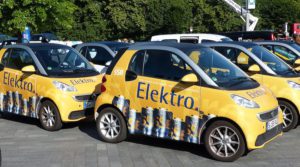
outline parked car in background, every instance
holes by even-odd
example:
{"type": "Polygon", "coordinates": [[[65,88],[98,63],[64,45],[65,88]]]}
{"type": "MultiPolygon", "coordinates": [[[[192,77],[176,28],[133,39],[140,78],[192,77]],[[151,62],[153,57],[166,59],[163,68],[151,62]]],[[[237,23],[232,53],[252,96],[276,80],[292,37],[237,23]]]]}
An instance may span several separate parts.
{"type": "Polygon", "coordinates": [[[225,36],[221,35],[213,34],[209,34],[201,33],[199,34],[174,34],[156,35],[151,37],[151,41],[164,41],[168,42],[185,43],[192,43],[197,44],[195,43],[211,42],[228,41],[232,41],[231,39],[225,36]]]}
{"type": "Polygon", "coordinates": [[[91,62],[100,73],[105,73],[105,72],[111,61],[113,59],[120,49],[128,47],[131,44],[120,42],[102,41],[104,42],[95,42],[79,44],[75,46],[75,49],[81,53],[85,58],[91,62]]]}
{"type": "Polygon", "coordinates": [[[71,46],[73,45],[80,44],[83,42],[81,41],[63,41],[59,40],[57,36],[55,34],[51,33],[43,33],[39,34],[33,34],[31,37],[30,43],[52,43],[66,45],[71,46]]]}
{"type": "Polygon", "coordinates": [[[274,31],[241,31],[237,32],[231,32],[219,33],[220,35],[224,35],[230,38],[235,41],[249,41],[266,40],[274,40],[276,39],[274,31]]]}
{"type": "Polygon", "coordinates": [[[272,90],[272,91],[277,98],[279,102],[280,107],[283,111],[284,119],[283,130],[288,131],[296,127],[298,124],[300,109],[300,77],[299,73],[292,68],[282,60],[273,54],[263,47],[251,42],[222,42],[220,43],[214,43],[204,44],[219,52],[240,68],[258,82],[272,90]]]}
{"type": "Polygon", "coordinates": [[[256,43],[264,47],[279,57],[291,66],[296,68],[299,65],[295,64],[295,63],[297,59],[300,59],[300,46],[294,42],[290,41],[258,41],[254,43],[256,43]]]}

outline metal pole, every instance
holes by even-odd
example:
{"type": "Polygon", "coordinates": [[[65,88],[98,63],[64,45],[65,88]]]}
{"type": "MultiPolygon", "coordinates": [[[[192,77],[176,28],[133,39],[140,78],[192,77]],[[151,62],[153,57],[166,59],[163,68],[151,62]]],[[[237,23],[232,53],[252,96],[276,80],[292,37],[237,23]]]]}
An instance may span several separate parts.
{"type": "Polygon", "coordinates": [[[249,13],[248,4],[248,0],[246,0],[246,31],[249,31],[249,13]]]}

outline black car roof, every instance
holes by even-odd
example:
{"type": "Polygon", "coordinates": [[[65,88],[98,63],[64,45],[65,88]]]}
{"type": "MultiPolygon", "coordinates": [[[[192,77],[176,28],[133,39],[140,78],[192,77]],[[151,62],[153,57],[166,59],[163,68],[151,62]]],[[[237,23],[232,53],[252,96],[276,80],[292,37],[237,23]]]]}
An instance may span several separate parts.
{"type": "Polygon", "coordinates": [[[220,43],[233,44],[242,46],[246,48],[250,48],[259,45],[253,42],[249,42],[235,41],[225,41],[223,42],[217,42],[215,43],[220,43]]]}
{"type": "Polygon", "coordinates": [[[55,46],[60,47],[58,46],[62,47],[60,46],[68,47],[70,46],[60,44],[50,43],[23,43],[18,45],[23,45],[29,47],[29,48],[36,47],[44,47],[51,46],[55,46]]]}
{"type": "Polygon", "coordinates": [[[136,43],[130,46],[129,45],[129,49],[134,49],[142,47],[153,46],[161,47],[162,46],[167,47],[171,47],[181,50],[194,49],[205,48],[207,47],[200,44],[183,43],[170,42],[162,41],[157,41],[155,42],[142,42],[136,43]]]}

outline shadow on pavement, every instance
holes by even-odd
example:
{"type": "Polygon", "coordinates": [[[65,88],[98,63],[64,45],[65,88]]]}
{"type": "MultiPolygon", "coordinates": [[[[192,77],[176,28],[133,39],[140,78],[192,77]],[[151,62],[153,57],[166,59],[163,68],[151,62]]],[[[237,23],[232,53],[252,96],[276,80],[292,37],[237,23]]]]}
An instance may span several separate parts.
{"type": "MultiPolygon", "coordinates": [[[[211,159],[205,149],[204,145],[200,145],[183,142],[180,142],[171,140],[156,138],[139,135],[129,135],[126,141],[127,142],[138,144],[141,144],[154,147],[164,148],[173,150],[184,151],[189,152],[196,155],[210,159],[211,159]]],[[[91,122],[81,122],[78,127],[79,127],[79,130],[91,137],[95,139],[100,140],[100,139],[97,132],[96,126],[94,121],[89,121],[91,122]]]]}
{"type": "MultiPolygon", "coordinates": [[[[127,142],[138,144],[148,145],[149,146],[163,148],[174,150],[190,152],[190,153],[203,157],[211,159],[206,151],[204,146],[200,145],[183,142],[174,141],[165,139],[154,138],[140,135],[130,135],[126,141],[127,142]]],[[[61,130],[68,129],[79,128],[79,130],[92,138],[97,139],[95,140],[100,140],[100,139],[97,132],[95,122],[90,120],[79,121],[81,122],[70,123],[64,124],[63,129],[61,130]]],[[[22,123],[38,126],[39,128],[43,128],[40,125],[39,120],[37,119],[26,117],[10,114],[4,114],[1,119],[4,119],[17,122],[22,123]]]]}

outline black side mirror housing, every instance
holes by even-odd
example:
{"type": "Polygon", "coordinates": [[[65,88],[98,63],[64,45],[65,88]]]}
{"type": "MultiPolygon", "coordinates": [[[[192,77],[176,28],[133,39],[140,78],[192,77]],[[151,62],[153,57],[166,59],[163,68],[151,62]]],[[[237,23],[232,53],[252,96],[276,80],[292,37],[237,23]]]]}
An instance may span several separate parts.
{"type": "Polygon", "coordinates": [[[0,63],[0,71],[4,70],[4,65],[0,63]]]}
{"type": "Polygon", "coordinates": [[[128,70],[126,72],[125,81],[131,81],[136,79],[137,78],[137,74],[135,72],[128,70]]]}

